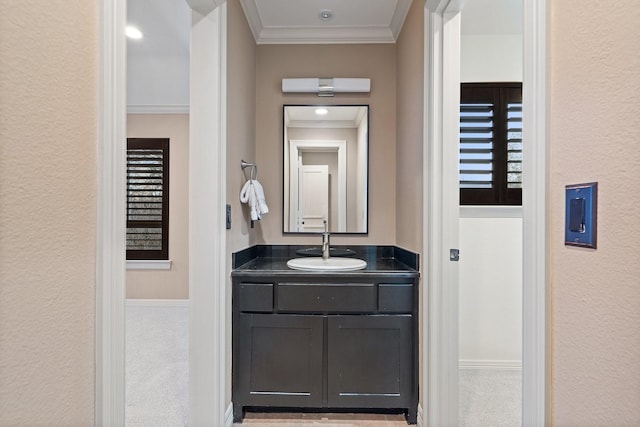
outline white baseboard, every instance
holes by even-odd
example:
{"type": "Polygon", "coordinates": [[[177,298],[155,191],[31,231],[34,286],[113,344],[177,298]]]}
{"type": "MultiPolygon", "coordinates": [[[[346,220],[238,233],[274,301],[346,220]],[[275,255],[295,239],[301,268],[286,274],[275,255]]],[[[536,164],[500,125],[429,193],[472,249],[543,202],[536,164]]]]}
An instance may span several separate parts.
{"type": "Polygon", "coordinates": [[[176,308],[189,307],[189,299],[125,299],[125,307],[149,307],[168,308],[172,307],[176,308]]]}
{"type": "Polygon", "coordinates": [[[131,104],[127,106],[127,113],[130,114],[188,114],[190,110],[190,106],[181,104],[169,105],[135,105],[131,104]]]}
{"type": "Polygon", "coordinates": [[[225,427],[233,427],[233,403],[231,402],[225,412],[225,427]]]}
{"type": "Polygon", "coordinates": [[[423,409],[421,404],[418,404],[417,413],[417,427],[421,427],[425,426],[424,420],[423,417],[424,416],[423,409]]]}
{"type": "Polygon", "coordinates": [[[459,369],[483,369],[506,370],[522,370],[522,364],[521,360],[487,360],[483,359],[479,360],[471,360],[468,359],[464,360],[459,360],[459,369]]]}
{"type": "Polygon", "coordinates": [[[126,260],[126,270],[171,270],[172,260],[126,260]]]}

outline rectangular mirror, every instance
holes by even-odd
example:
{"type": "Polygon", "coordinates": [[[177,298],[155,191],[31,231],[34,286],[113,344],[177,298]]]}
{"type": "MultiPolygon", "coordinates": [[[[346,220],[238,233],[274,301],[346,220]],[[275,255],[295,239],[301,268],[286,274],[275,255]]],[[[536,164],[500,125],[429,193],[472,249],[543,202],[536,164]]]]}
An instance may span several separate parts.
{"type": "Polygon", "coordinates": [[[283,186],[283,233],[314,233],[323,232],[326,219],[330,233],[366,234],[368,230],[368,133],[369,105],[283,105],[283,151],[284,155],[283,186]]]}

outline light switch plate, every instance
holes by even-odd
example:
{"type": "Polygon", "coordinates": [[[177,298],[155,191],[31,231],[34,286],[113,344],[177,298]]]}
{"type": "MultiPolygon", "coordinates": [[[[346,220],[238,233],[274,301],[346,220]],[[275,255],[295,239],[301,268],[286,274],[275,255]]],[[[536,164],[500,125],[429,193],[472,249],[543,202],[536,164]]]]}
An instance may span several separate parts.
{"type": "Polygon", "coordinates": [[[565,186],[565,245],[584,247],[596,249],[597,213],[597,182],[580,184],[570,185],[565,186]]]}

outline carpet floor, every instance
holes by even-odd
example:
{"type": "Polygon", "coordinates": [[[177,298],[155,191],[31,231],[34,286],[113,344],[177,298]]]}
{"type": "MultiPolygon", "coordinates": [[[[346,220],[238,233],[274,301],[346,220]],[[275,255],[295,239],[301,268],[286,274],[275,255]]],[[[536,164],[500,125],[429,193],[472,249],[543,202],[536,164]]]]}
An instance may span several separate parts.
{"type": "Polygon", "coordinates": [[[182,427],[187,425],[188,409],[188,308],[177,306],[150,306],[126,305],[126,337],[125,380],[126,392],[125,422],[127,427],[182,427]]]}
{"type": "Polygon", "coordinates": [[[485,369],[460,369],[459,374],[459,427],[518,427],[522,425],[521,416],[521,370],[485,369]]]}
{"type": "MultiPolygon", "coordinates": [[[[188,411],[188,308],[183,306],[152,306],[128,304],[126,310],[126,427],[187,427],[188,411]]],[[[521,375],[520,371],[472,369],[461,369],[459,376],[460,427],[521,427],[521,375]]],[[[271,414],[249,413],[242,424],[254,427],[293,427],[314,425],[350,427],[386,427],[406,425],[402,416],[367,414],[271,414]]]]}

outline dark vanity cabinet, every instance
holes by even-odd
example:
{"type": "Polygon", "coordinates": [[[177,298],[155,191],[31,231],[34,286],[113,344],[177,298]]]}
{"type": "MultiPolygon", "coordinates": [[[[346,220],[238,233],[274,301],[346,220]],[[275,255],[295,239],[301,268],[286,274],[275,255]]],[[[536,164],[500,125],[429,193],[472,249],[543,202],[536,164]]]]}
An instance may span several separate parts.
{"type": "Polygon", "coordinates": [[[312,273],[293,272],[264,274],[233,270],[233,399],[234,421],[241,421],[246,407],[331,409],[338,410],[403,410],[409,423],[416,423],[418,395],[417,345],[418,272],[312,273]]]}

